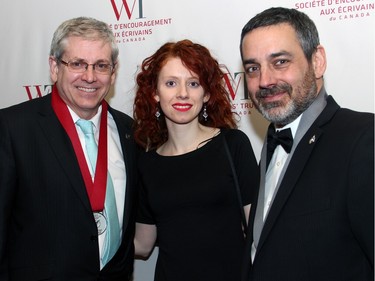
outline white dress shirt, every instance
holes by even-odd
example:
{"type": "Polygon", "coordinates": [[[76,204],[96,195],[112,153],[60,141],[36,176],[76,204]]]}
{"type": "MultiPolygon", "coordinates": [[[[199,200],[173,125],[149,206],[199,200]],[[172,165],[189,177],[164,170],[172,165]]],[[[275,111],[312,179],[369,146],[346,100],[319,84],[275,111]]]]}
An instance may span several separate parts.
{"type": "MultiPolygon", "coordinates": [[[[278,145],[274,151],[266,172],[265,179],[264,207],[263,214],[263,222],[265,221],[275,196],[275,192],[280,178],[281,173],[283,170],[288,158],[290,154],[286,152],[282,146],[278,145]]],[[[294,140],[296,133],[297,129],[301,119],[302,115],[301,115],[295,120],[282,128],[277,128],[276,131],[278,131],[290,128],[294,140]]],[[[255,257],[256,251],[256,247],[253,241],[251,249],[251,259],[253,263],[255,257]]]]}
{"type": "MultiPolygon", "coordinates": [[[[263,221],[264,221],[268,213],[270,207],[273,201],[275,195],[275,191],[282,171],[289,155],[284,149],[281,145],[278,145],[275,150],[270,161],[268,168],[266,172],[265,189],[264,208],[263,217],[263,221]]],[[[276,131],[278,131],[290,128],[294,139],[302,114],[298,118],[291,123],[287,125],[282,128],[277,128],[276,131]]]]}
{"type": "MultiPolygon", "coordinates": [[[[124,209],[126,186],[126,176],[124,159],[117,127],[110,112],[108,112],[107,134],[108,144],[107,142],[108,152],[108,170],[111,176],[114,188],[118,216],[121,231],[120,236],[122,238],[122,232],[124,209]]],[[[93,121],[93,128],[96,142],[98,145],[100,122],[102,107],[100,106],[97,114],[89,121],[93,121]]],[[[85,147],[85,140],[84,135],[78,125],[76,125],[77,132],[88,164],[89,162],[85,147]]],[[[100,258],[103,254],[103,249],[106,233],[105,231],[104,233],[98,236],[100,258]]],[[[74,123],[80,118],[77,114],[68,107],[74,123]]],[[[93,179],[94,176],[91,165],[88,165],[93,179]]],[[[103,267],[102,258],[100,261],[101,268],[103,267]]]]}

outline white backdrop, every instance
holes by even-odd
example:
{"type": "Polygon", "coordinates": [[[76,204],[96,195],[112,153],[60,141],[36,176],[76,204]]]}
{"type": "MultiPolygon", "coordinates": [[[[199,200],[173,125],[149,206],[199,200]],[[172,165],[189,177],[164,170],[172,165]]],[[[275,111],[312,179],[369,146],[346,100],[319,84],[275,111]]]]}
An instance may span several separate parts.
{"type": "MultiPolygon", "coordinates": [[[[325,75],[326,89],[338,102],[342,107],[348,107],[356,110],[374,112],[374,86],[375,80],[374,65],[375,5],[374,0],[265,0],[261,1],[251,0],[118,0],[10,1],[0,0],[0,73],[2,89],[0,93],[0,109],[51,92],[51,82],[49,78],[48,58],[50,43],[54,31],[61,22],[69,18],[80,16],[94,17],[110,24],[118,40],[120,51],[120,67],[116,83],[108,100],[112,106],[131,115],[134,95],[134,80],[138,67],[144,58],[150,55],[162,44],[170,40],[174,41],[186,38],[206,46],[224,67],[230,82],[229,87],[232,91],[235,110],[241,117],[240,128],[247,133],[251,140],[258,159],[267,124],[253,107],[244,90],[244,80],[239,51],[240,32],[244,24],[257,13],[272,6],[283,6],[298,9],[306,13],[315,21],[320,33],[321,43],[326,49],[328,60],[328,68],[325,75]]],[[[135,281],[145,281],[152,280],[156,251],[148,261],[135,261],[135,281]]]]}

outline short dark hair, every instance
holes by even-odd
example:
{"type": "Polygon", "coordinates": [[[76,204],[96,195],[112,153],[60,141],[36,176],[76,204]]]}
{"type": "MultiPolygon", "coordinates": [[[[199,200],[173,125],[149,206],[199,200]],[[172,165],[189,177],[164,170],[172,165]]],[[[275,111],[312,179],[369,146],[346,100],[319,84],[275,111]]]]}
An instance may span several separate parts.
{"type": "Polygon", "coordinates": [[[280,24],[284,23],[288,24],[293,27],[296,33],[302,49],[307,60],[310,61],[314,52],[315,52],[317,47],[320,43],[319,36],[316,26],[314,23],[306,14],[295,9],[290,9],[282,7],[274,7],[267,9],[250,19],[243,28],[241,33],[240,50],[241,54],[241,58],[243,58],[242,45],[244,36],[248,33],[257,28],[280,24]]]}

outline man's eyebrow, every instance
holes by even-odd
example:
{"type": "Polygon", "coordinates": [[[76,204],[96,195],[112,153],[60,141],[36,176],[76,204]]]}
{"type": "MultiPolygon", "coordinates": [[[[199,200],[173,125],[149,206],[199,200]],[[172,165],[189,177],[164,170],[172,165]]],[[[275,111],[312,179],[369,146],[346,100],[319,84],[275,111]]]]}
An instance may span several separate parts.
{"type": "MultiPolygon", "coordinates": [[[[283,56],[290,57],[292,57],[292,54],[290,52],[284,51],[279,51],[281,52],[271,53],[271,54],[267,56],[271,59],[283,56]]],[[[249,64],[254,64],[258,63],[256,59],[252,58],[248,58],[250,59],[245,59],[243,62],[244,65],[249,64]]]]}
{"type": "Polygon", "coordinates": [[[254,59],[247,59],[243,61],[244,66],[246,64],[252,64],[256,63],[256,60],[254,59]]]}
{"type": "Polygon", "coordinates": [[[281,51],[279,52],[270,54],[269,56],[270,58],[274,58],[282,56],[285,56],[292,57],[292,54],[289,52],[285,51],[281,51]]]}

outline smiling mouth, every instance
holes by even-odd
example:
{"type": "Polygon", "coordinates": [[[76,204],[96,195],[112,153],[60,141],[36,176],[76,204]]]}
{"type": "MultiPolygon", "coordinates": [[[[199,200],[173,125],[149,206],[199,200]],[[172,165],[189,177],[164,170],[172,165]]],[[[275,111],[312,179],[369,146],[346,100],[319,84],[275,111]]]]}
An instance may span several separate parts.
{"type": "Polygon", "coordinates": [[[83,91],[89,93],[95,92],[97,89],[95,88],[90,88],[80,87],[76,87],[81,91],[83,91]]]}
{"type": "Polygon", "coordinates": [[[291,92],[292,94],[292,87],[288,84],[284,83],[286,84],[281,84],[274,87],[268,88],[263,88],[256,92],[256,97],[263,100],[268,101],[272,101],[277,100],[281,98],[286,95],[290,95],[291,92]]]}
{"type": "Polygon", "coordinates": [[[281,92],[276,92],[274,93],[261,96],[259,97],[262,99],[266,101],[273,101],[278,100],[285,95],[289,93],[285,91],[279,91],[281,92]]]}
{"type": "Polygon", "coordinates": [[[179,111],[188,111],[192,106],[188,104],[175,104],[174,103],[173,108],[179,111]]]}

